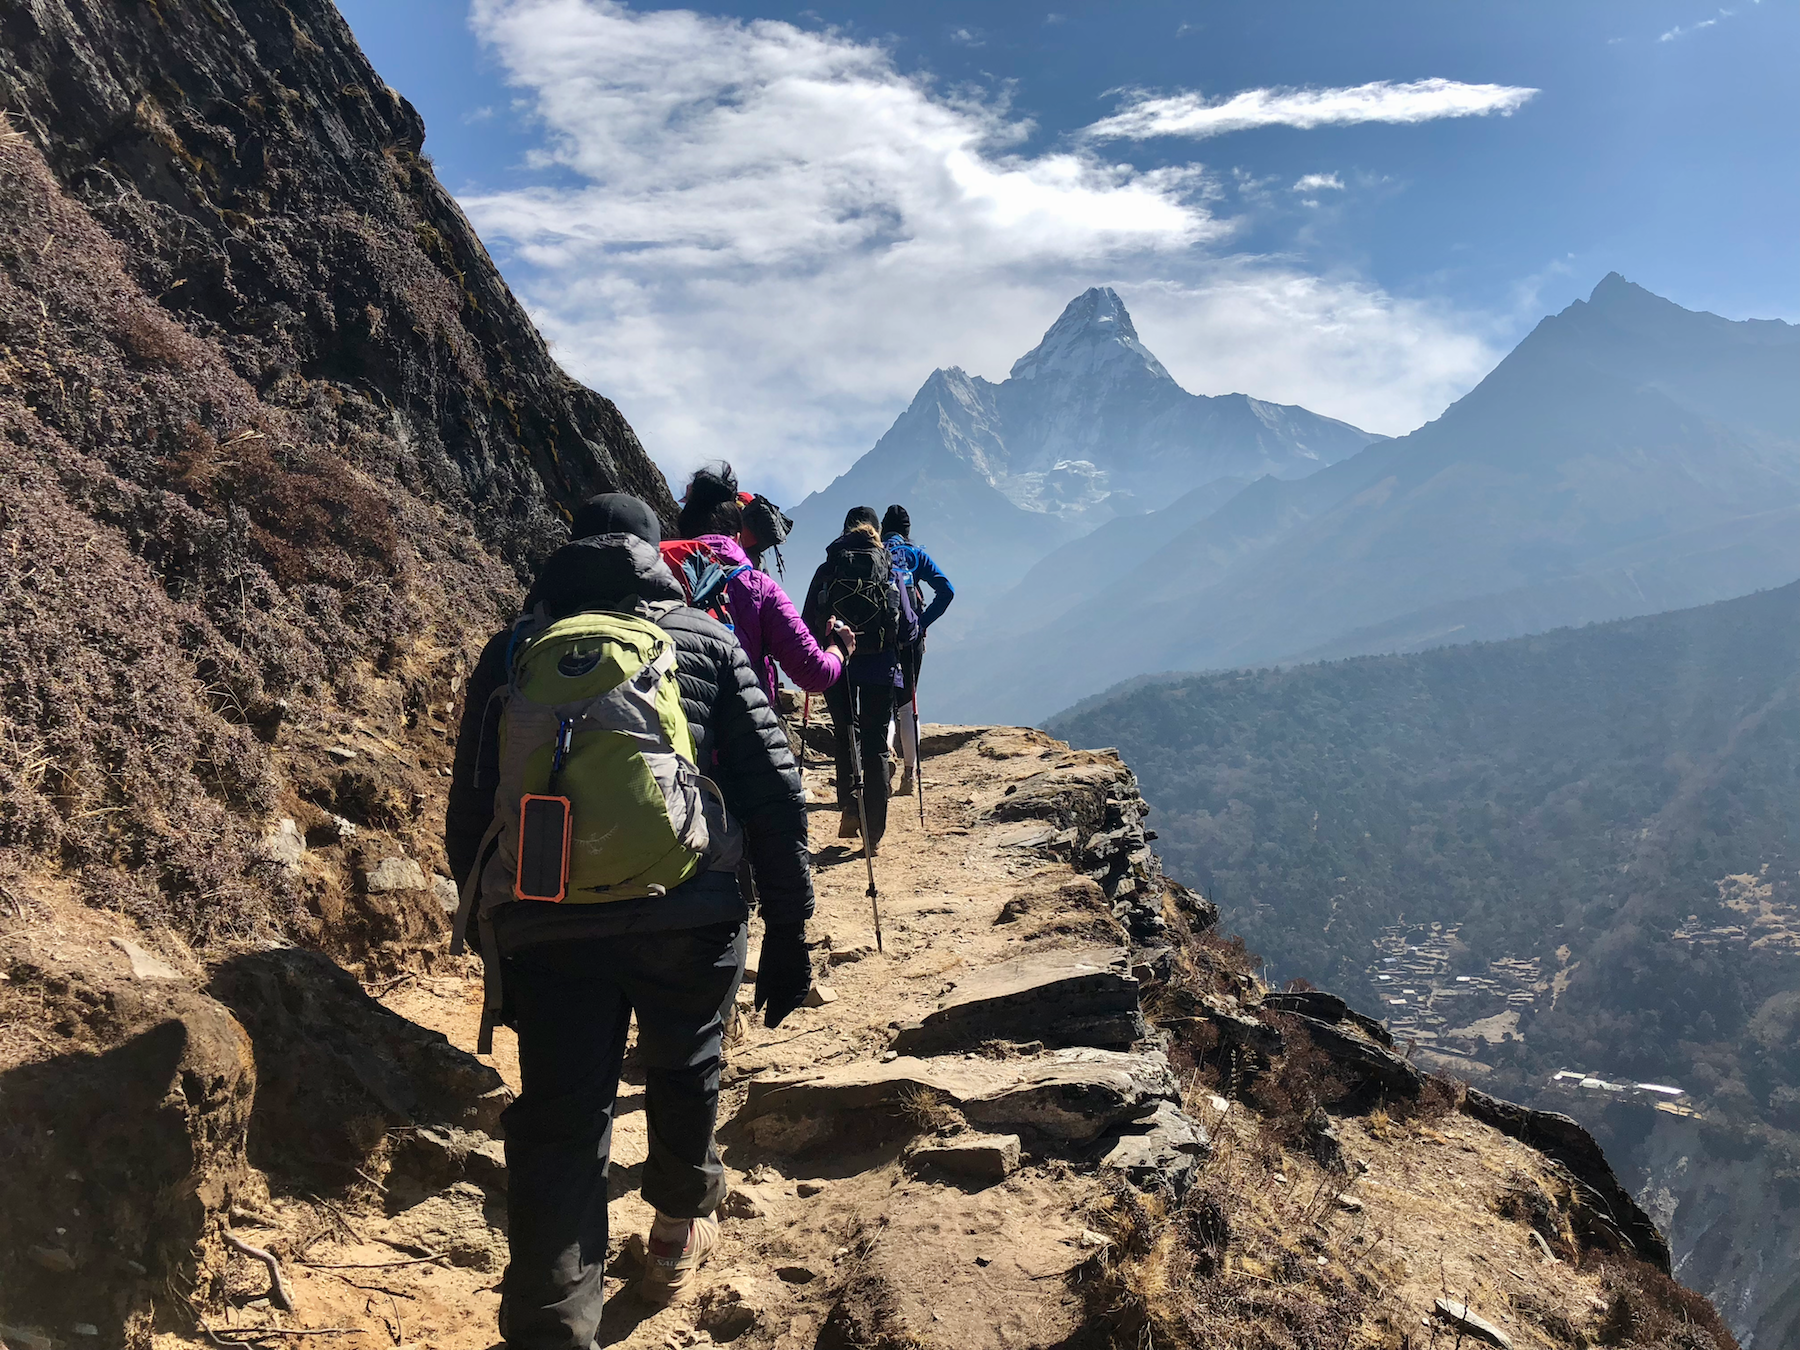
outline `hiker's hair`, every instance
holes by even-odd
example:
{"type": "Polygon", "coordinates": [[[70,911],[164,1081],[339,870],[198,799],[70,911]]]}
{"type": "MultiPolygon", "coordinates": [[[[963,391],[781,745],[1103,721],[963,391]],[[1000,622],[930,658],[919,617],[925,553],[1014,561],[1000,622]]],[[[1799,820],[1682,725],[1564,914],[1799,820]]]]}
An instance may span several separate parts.
{"type": "Polygon", "coordinates": [[[689,479],[677,524],[680,538],[692,539],[704,534],[735,536],[742,526],[742,510],[735,473],[728,462],[720,460],[702,466],[689,479]]]}
{"type": "Polygon", "coordinates": [[[910,517],[905,507],[898,504],[892,504],[886,510],[880,523],[881,532],[884,537],[898,535],[910,542],[910,517]]]}

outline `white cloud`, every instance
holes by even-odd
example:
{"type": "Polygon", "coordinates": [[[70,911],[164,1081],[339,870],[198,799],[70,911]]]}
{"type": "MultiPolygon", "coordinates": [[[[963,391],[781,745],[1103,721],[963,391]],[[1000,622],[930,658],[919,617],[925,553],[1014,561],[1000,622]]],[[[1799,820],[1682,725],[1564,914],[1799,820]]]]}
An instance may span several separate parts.
{"type": "MultiPolygon", "coordinates": [[[[1721,8],[1715,16],[1685,27],[1677,25],[1662,33],[1658,38],[1658,42],[1670,42],[1717,25],[1723,19],[1733,17],[1735,11],[1721,8]]],[[[1760,0],[1754,1],[1760,4],[1760,0]]]]}
{"type": "Polygon", "coordinates": [[[1084,147],[1026,150],[1032,127],[1000,98],[946,93],[898,70],[883,47],[773,21],[742,22],[675,10],[636,12],[613,0],[473,0],[471,21],[524,93],[542,129],[539,186],[461,196],[570,372],[615,399],[672,479],[714,455],[732,458],[745,482],[789,502],[840,472],[884,431],[933,367],[954,364],[998,379],[1081,288],[1113,283],[1136,308],[1153,349],[1199,393],[1241,388],[1390,431],[1406,431],[1483,373],[1494,354],[1444,315],[1354,282],[1318,280],[1288,265],[1220,257],[1235,224],[1215,214],[1223,187],[1196,164],[1142,172],[1084,147]]]}
{"type": "Polygon", "coordinates": [[[1291,191],[1303,193],[1327,190],[1343,191],[1346,187],[1339,175],[1334,173],[1311,173],[1304,175],[1294,183],[1291,191]]]}
{"type": "Polygon", "coordinates": [[[1406,83],[1382,81],[1344,88],[1267,88],[1246,90],[1214,103],[1192,90],[1162,97],[1138,90],[1128,94],[1118,112],[1086,128],[1084,135],[1093,140],[1142,139],[1159,136],[1209,137],[1252,128],[1277,125],[1304,129],[1362,123],[1415,123],[1437,119],[1513,113],[1535,95],[1537,89],[1493,84],[1474,84],[1435,78],[1406,83]]]}

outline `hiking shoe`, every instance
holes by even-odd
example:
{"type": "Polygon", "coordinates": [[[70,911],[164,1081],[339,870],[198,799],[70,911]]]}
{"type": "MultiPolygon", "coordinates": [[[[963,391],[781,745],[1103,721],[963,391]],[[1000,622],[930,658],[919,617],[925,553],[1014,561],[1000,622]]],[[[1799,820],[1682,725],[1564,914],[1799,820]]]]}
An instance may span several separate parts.
{"type": "Polygon", "coordinates": [[[841,816],[838,838],[854,838],[860,835],[860,822],[859,815],[852,811],[841,816]]]}
{"type": "Polygon", "coordinates": [[[895,795],[902,798],[910,797],[914,791],[914,778],[912,772],[908,771],[902,773],[895,795]]]}
{"type": "Polygon", "coordinates": [[[657,1213],[646,1246],[645,1268],[641,1283],[641,1295],[647,1302],[668,1304],[689,1287],[701,1265],[719,1241],[719,1224],[715,1216],[687,1220],[674,1220],[657,1213]]]}

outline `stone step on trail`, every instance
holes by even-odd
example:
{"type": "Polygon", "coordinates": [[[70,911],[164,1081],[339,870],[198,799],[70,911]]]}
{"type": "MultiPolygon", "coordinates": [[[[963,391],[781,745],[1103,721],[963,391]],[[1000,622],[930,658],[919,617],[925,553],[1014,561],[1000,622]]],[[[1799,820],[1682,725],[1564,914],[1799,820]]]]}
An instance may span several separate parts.
{"type": "Polygon", "coordinates": [[[900,1030],[890,1047],[901,1055],[928,1056],[966,1049],[990,1041],[1039,1042],[1052,1047],[1086,1046],[1115,1048],[1129,1046],[1146,1035],[1139,1003],[1139,983],[1130,972],[1129,957],[1122,947],[1086,946],[1034,952],[978,970],[960,980],[935,1012],[900,1030]]]}
{"type": "Polygon", "coordinates": [[[1073,1047],[1032,1058],[1002,1061],[969,1057],[901,1058],[884,1063],[859,1062],[811,1073],[749,1082],[746,1100],[735,1119],[761,1147],[794,1153],[831,1139],[847,1123],[866,1130],[873,1113],[899,1114],[925,1100],[954,1106],[974,1127],[999,1132],[1030,1131],[1065,1147],[1088,1145],[1110,1132],[1153,1115],[1161,1103],[1178,1101],[1179,1087],[1161,1052],[1128,1053],[1073,1047]]]}

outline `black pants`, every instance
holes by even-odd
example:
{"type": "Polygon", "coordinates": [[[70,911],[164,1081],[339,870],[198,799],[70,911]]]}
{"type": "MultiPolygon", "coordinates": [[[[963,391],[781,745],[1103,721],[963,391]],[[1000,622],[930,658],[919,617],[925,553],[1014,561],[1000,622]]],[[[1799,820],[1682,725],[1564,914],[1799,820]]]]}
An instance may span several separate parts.
{"type": "Polygon", "coordinates": [[[888,726],[893,716],[895,691],[890,684],[851,684],[842,679],[825,690],[825,698],[833,723],[836,750],[838,806],[843,813],[854,813],[858,807],[853,792],[855,769],[851,755],[852,695],[857,702],[855,724],[859,733],[868,829],[873,843],[879,844],[886,828],[889,782],[888,726]]]}
{"type": "Polygon", "coordinates": [[[522,1092],[503,1115],[508,1173],[508,1230],[511,1258],[502,1287],[500,1331],[508,1346],[528,1350],[589,1350],[600,1322],[608,1238],[608,1170],[615,1101],[631,1015],[638,1017],[638,1048],[645,1070],[649,1153],[640,1182],[643,1199],[668,1216],[694,1218],[713,1213],[727,1190],[714,1138],[724,1024],[744,972],[746,925],[736,921],[702,927],[542,944],[525,948],[505,961],[506,994],[518,1040],[522,1092]]]}

